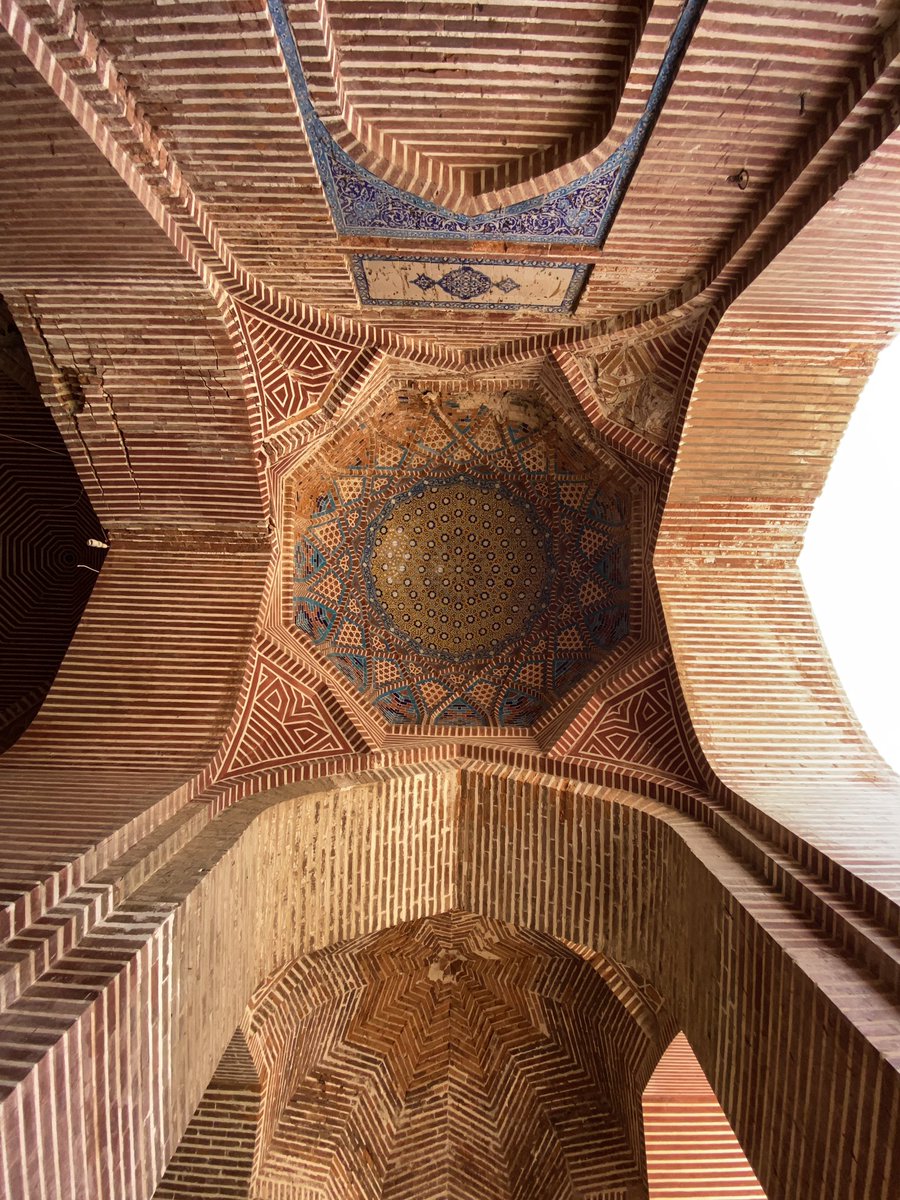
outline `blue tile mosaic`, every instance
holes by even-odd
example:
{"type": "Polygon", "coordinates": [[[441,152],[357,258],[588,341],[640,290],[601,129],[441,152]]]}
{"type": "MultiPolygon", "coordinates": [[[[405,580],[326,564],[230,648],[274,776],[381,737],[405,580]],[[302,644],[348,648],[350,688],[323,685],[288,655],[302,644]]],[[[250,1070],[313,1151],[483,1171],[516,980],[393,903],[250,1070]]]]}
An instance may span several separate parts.
{"type": "Polygon", "coordinates": [[[282,0],[266,0],[304,122],[307,135],[337,231],[344,235],[469,240],[491,239],[524,243],[602,245],[661,110],[706,0],[686,0],[645,107],[630,135],[604,163],[567,185],[505,207],[474,215],[456,213],[389,183],[359,164],[337,144],[312,105],[293,31],[282,0]]]}

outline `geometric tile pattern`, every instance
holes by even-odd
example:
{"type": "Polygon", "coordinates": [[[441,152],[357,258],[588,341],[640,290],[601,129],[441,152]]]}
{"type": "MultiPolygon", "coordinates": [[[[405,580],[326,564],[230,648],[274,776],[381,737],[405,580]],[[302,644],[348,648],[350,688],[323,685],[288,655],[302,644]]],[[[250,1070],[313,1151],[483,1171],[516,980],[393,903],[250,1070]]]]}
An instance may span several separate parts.
{"type": "Polygon", "coordinates": [[[280,425],[297,417],[312,415],[323,403],[336,376],[345,372],[359,352],[359,346],[319,333],[312,336],[303,333],[289,323],[245,306],[239,308],[260,405],[263,437],[280,425]]]}
{"type": "Polygon", "coordinates": [[[438,394],[406,390],[336,444],[297,484],[294,621],[390,724],[527,725],[621,641],[628,631],[628,488],[615,473],[563,432],[535,395],[438,394]]]}
{"type": "Polygon", "coordinates": [[[328,711],[312,679],[296,664],[288,662],[282,664],[264,651],[257,651],[249,686],[250,692],[242,710],[244,720],[236,733],[218,773],[220,777],[292,764],[305,759],[352,753],[358,747],[328,711]]]}
{"type": "Polygon", "coordinates": [[[309,955],[283,970],[254,997],[243,1026],[262,1081],[263,1103],[253,1195],[291,1200],[314,1196],[330,1200],[517,1200],[537,1196],[562,1200],[623,1196],[626,1188],[642,1188],[641,1171],[618,1110],[619,1063],[603,1028],[623,1021],[637,1040],[645,1040],[596,968],[549,937],[465,913],[452,912],[363,937],[354,942],[309,955]]]}

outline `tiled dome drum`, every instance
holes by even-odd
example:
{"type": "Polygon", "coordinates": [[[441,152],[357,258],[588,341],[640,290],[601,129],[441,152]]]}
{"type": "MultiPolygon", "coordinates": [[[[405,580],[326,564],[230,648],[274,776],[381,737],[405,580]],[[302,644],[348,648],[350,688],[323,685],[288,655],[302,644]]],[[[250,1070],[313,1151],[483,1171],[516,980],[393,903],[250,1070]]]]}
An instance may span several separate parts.
{"type": "Polygon", "coordinates": [[[527,726],[624,639],[628,631],[628,491],[611,467],[565,432],[534,393],[404,393],[396,395],[377,413],[339,437],[311,471],[299,473],[294,504],[294,623],[318,645],[334,668],[357,688],[390,724],[527,726]]]}

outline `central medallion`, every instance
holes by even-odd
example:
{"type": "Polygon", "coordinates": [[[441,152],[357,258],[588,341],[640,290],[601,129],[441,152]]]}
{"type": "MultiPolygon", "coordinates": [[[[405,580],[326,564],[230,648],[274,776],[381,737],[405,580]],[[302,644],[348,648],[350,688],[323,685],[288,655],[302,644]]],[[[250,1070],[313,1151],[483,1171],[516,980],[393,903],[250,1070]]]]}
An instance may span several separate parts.
{"type": "Polygon", "coordinates": [[[550,537],[531,504],[518,498],[496,482],[460,477],[446,482],[420,484],[388,502],[369,528],[366,559],[370,597],[394,630],[422,652],[460,659],[474,655],[492,654],[527,631],[546,603],[552,574],[550,537]]]}
{"type": "Polygon", "coordinates": [[[441,391],[409,386],[386,393],[381,405],[345,427],[324,453],[308,460],[292,494],[293,616],[298,635],[311,638],[333,671],[365,697],[388,725],[528,727],[629,635],[629,494],[615,468],[569,432],[540,394],[529,388],[489,386],[441,391]]]}

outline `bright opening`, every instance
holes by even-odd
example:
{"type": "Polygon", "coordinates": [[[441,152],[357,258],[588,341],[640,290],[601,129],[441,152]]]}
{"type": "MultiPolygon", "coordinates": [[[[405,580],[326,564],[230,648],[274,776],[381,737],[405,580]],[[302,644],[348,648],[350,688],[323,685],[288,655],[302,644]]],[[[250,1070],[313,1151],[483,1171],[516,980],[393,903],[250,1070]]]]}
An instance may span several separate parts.
{"type": "Polygon", "coordinates": [[[824,488],[813,510],[798,565],[825,643],[850,704],[875,747],[896,772],[900,773],[900,628],[900,478],[896,455],[900,439],[900,336],[883,351],[857,405],[836,454],[824,488]]]}

